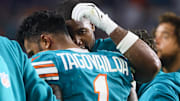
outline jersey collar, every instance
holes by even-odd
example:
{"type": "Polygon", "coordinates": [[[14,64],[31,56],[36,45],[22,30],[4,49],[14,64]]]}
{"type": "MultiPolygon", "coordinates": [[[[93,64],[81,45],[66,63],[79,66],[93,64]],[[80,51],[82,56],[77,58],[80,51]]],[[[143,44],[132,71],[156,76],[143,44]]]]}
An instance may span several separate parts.
{"type": "Polygon", "coordinates": [[[86,49],[76,48],[69,48],[65,50],[70,50],[76,52],[84,53],[88,53],[90,52],[86,49]]]}

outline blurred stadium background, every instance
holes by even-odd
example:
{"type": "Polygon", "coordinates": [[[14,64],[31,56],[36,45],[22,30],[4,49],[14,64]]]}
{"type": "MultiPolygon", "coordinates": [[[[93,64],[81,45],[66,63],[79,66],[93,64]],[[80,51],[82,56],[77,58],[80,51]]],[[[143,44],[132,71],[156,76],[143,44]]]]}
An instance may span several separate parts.
{"type": "MultiPolygon", "coordinates": [[[[97,2],[99,6],[104,12],[108,13],[110,17],[120,25],[123,27],[130,29],[147,29],[149,33],[150,33],[153,28],[157,25],[158,21],[158,16],[163,13],[169,11],[175,12],[178,15],[180,15],[180,0],[94,0],[94,2],[97,2]]],[[[15,34],[19,25],[22,21],[23,18],[35,11],[46,9],[55,9],[58,5],[60,3],[64,1],[62,0],[1,0],[0,7],[0,13],[1,11],[0,18],[0,35],[8,36],[11,40],[15,38],[15,34]]],[[[107,37],[102,35],[101,36],[96,36],[97,38],[100,37],[107,37]]]]}

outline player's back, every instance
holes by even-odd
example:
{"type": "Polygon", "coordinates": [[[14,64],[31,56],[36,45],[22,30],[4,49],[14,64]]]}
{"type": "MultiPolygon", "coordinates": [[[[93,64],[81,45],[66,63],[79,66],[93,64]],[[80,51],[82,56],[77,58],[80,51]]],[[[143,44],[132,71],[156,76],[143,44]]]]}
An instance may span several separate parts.
{"type": "Polygon", "coordinates": [[[40,75],[38,75],[48,81],[49,84],[55,84],[59,85],[62,90],[63,98],[64,101],[126,101],[128,96],[130,92],[132,78],[130,68],[128,63],[125,58],[118,53],[114,53],[105,51],[101,51],[94,53],[85,52],[80,49],[75,49],[79,52],[77,52],[70,50],[66,50],[50,51],[42,52],[32,57],[36,58],[33,62],[33,66],[35,67],[37,71],[40,75]]]}

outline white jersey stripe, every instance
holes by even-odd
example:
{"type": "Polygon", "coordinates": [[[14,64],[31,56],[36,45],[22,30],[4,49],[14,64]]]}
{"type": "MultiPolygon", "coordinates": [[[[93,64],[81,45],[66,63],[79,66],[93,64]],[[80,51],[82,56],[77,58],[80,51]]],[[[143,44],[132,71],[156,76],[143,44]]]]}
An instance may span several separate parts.
{"type": "Polygon", "coordinates": [[[49,67],[45,68],[37,68],[36,70],[39,75],[42,74],[47,74],[54,73],[58,73],[58,71],[56,67],[49,67]]]}
{"type": "Polygon", "coordinates": [[[59,80],[59,77],[57,76],[53,77],[45,77],[41,79],[48,80],[59,80]]]}
{"type": "Polygon", "coordinates": [[[32,65],[34,66],[47,64],[53,64],[53,61],[42,61],[40,62],[33,62],[32,65]]]}

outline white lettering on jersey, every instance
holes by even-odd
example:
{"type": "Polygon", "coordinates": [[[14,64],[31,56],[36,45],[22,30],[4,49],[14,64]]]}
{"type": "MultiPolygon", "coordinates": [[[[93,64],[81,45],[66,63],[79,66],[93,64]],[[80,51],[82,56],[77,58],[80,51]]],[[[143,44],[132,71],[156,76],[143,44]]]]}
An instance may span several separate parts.
{"type": "Polygon", "coordinates": [[[82,57],[83,63],[84,61],[85,67],[87,67],[89,69],[93,69],[92,63],[91,62],[87,56],[88,55],[81,55],[82,57]]]}
{"type": "Polygon", "coordinates": [[[63,62],[65,70],[68,70],[67,64],[65,59],[64,56],[66,54],[62,53],[60,54],[58,54],[61,58],[63,62]]]}
{"type": "Polygon", "coordinates": [[[110,62],[109,61],[107,57],[106,56],[102,56],[102,58],[105,64],[106,72],[109,72],[109,68],[111,68],[110,62]]]}
{"type": "Polygon", "coordinates": [[[64,65],[65,70],[70,70],[74,68],[86,68],[92,70],[93,68],[101,71],[110,72],[120,72],[127,75],[127,76],[129,75],[128,72],[129,74],[128,66],[127,62],[120,58],[116,56],[113,56],[111,60],[111,63],[108,57],[107,56],[99,55],[77,54],[64,53],[60,53],[56,55],[60,56],[64,65]],[[114,66],[116,67],[111,67],[114,66]],[[113,64],[115,65],[112,65],[113,64]]]}
{"type": "Polygon", "coordinates": [[[100,71],[106,71],[104,64],[105,64],[101,57],[99,55],[95,55],[98,66],[100,71]]]}
{"type": "Polygon", "coordinates": [[[88,59],[92,62],[89,62],[94,65],[97,70],[98,68],[98,67],[96,59],[94,55],[92,57],[89,55],[87,55],[88,59]]]}
{"type": "Polygon", "coordinates": [[[72,69],[74,64],[75,67],[79,67],[74,57],[75,56],[69,55],[71,54],[66,54],[67,58],[69,62],[68,61],[69,65],[69,67],[68,65],[69,69],[72,69]]]}
{"type": "Polygon", "coordinates": [[[122,59],[115,56],[113,56],[113,59],[115,63],[118,70],[124,74],[128,75],[128,67],[127,62],[126,62],[122,59]]]}
{"type": "Polygon", "coordinates": [[[78,56],[80,58],[80,56],[79,54],[73,54],[74,57],[77,63],[80,68],[84,68],[85,67],[84,63],[82,59],[79,59],[79,62],[78,60],[78,56]]]}

